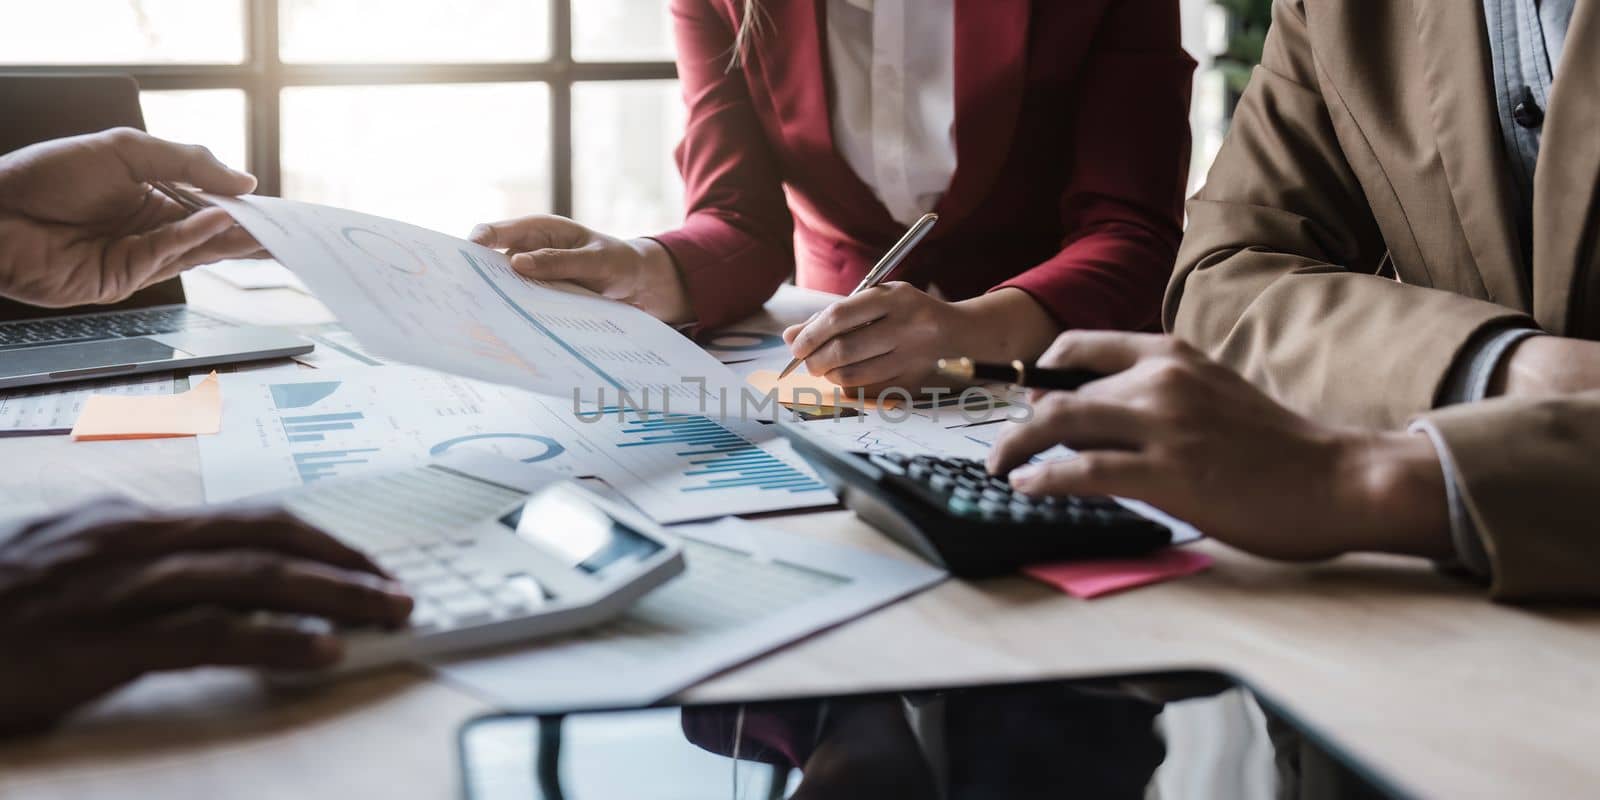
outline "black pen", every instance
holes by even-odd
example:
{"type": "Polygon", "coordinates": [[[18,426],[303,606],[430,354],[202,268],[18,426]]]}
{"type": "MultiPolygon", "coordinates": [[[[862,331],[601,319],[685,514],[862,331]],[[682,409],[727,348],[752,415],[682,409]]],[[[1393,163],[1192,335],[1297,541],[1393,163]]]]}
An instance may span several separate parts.
{"type": "Polygon", "coordinates": [[[1004,382],[1027,388],[1054,390],[1075,390],[1085,384],[1106,376],[1093,371],[1082,369],[1053,369],[1036,367],[1015,359],[1008,364],[982,363],[964,357],[955,359],[939,359],[937,366],[939,372],[946,376],[966,381],[1004,382]]]}

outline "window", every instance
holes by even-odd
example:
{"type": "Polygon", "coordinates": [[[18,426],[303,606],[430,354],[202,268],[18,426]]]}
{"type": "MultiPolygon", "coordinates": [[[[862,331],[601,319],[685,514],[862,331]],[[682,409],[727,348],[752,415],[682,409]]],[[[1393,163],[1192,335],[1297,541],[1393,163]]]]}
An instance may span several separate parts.
{"type": "Polygon", "coordinates": [[[649,234],[674,225],[681,218],[682,188],[669,154],[683,130],[666,0],[103,0],[55,0],[9,6],[0,33],[0,72],[128,72],[141,83],[147,127],[158,136],[205,144],[225,161],[256,173],[261,192],[389,216],[462,236],[474,222],[538,212],[575,216],[592,227],[620,235],[649,234]]]}

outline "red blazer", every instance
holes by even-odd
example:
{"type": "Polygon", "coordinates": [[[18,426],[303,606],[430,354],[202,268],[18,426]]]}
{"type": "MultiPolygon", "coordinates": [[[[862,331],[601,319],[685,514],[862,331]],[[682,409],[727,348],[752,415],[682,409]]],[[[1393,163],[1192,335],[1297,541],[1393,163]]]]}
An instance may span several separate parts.
{"type": "MultiPolygon", "coordinates": [[[[934,282],[949,299],[964,299],[1007,285],[1027,291],[1066,328],[1155,329],[1178,243],[1189,149],[1187,115],[1193,60],[1181,49],[1178,0],[955,0],[956,172],[936,210],[942,218],[898,274],[923,289],[934,282]]],[[[802,286],[847,293],[904,230],[834,148],[828,101],[822,0],[760,0],[766,23],[743,68],[728,69],[743,0],[672,0],[679,69],[689,122],[676,156],[686,185],[687,217],[680,229],[655,237],[673,254],[702,327],[716,327],[753,313],[792,272],[802,286]]]]}

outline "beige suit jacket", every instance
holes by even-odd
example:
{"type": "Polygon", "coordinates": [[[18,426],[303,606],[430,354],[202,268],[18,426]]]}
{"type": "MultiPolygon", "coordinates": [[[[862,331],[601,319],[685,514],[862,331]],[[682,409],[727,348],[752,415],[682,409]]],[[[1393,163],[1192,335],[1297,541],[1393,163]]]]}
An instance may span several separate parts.
{"type": "Polygon", "coordinates": [[[1188,228],[1165,304],[1166,327],[1231,366],[1289,405],[1322,420],[1392,430],[1421,415],[1436,424],[1460,472],[1467,506],[1482,532],[1494,568],[1494,593],[1501,598],[1600,597],[1600,391],[1543,401],[1504,399],[1431,411],[1440,383],[1471,336],[1489,324],[1516,320],[1564,336],[1600,339],[1600,0],[1578,0],[1547,114],[1536,176],[1531,278],[1521,266],[1509,172],[1496,115],[1482,7],[1476,0],[1277,0],[1265,51],[1205,186],[1188,204],[1188,228]],[[1386,260],[1398,279],[1382,277],[1386,260]]]}

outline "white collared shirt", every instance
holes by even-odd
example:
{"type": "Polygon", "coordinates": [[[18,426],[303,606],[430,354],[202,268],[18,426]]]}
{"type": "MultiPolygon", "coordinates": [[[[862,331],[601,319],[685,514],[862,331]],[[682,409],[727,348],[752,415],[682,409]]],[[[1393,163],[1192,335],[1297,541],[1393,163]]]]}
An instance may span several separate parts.
{"type": "Polygon", "coordinates": [[[954,74],[954,0],[827,0],[827,42],[831,77],[832,135],[841,156],[886,207],[891,217],[907,226],[935,206],[948,187],[956,166],[954,74]]]}

